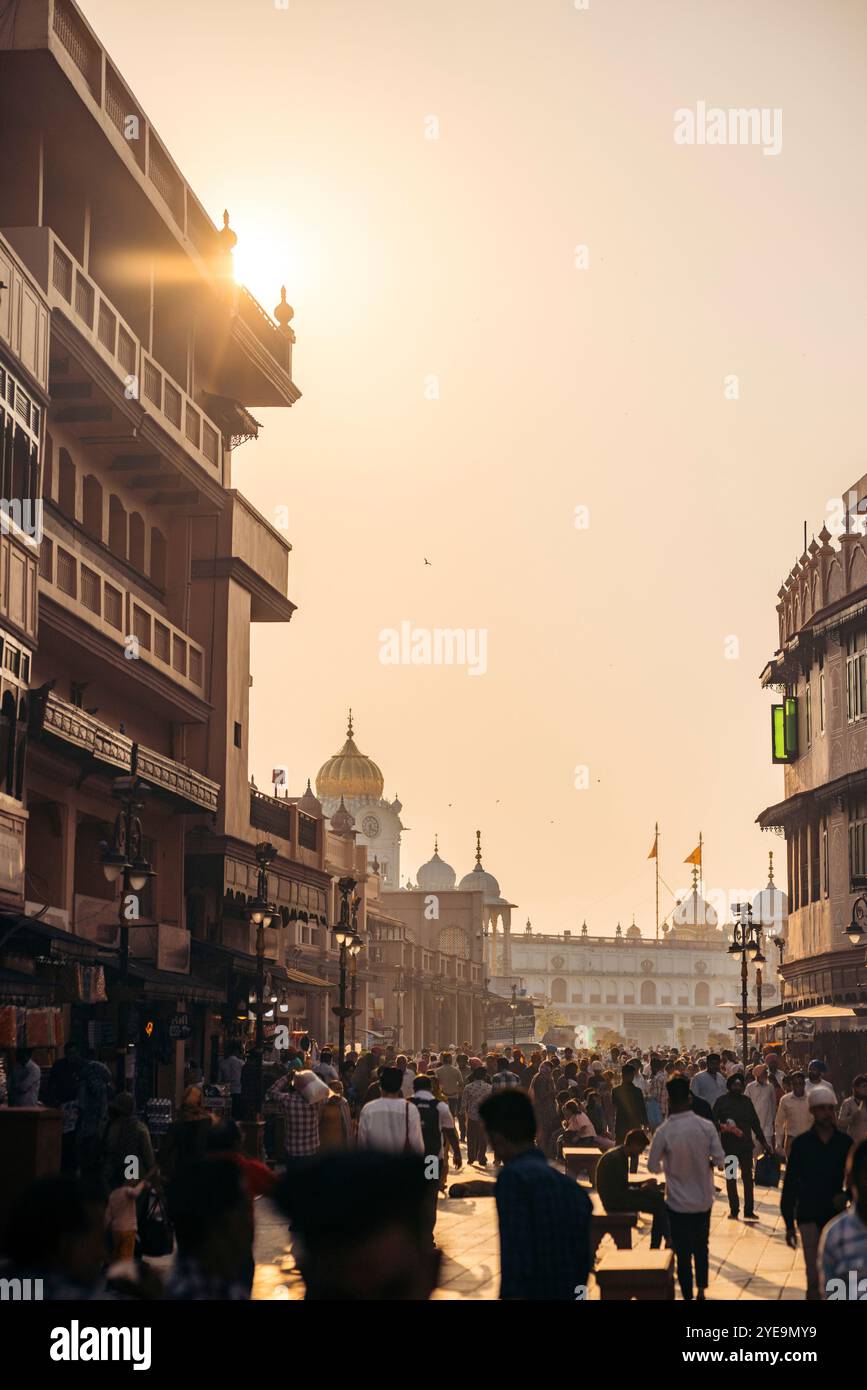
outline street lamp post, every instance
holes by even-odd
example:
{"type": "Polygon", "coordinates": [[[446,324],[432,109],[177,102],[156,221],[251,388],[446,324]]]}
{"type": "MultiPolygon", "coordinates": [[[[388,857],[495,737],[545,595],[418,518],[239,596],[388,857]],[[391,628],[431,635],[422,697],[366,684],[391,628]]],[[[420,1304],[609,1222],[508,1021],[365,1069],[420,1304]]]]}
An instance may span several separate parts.
{"type": "Polygon", "coordinates": [[[750,956],[758,967],[766,962],[761,949],[761,927],[752,921],[752,906],[748,903],[735,903],[732,909],[736,919],[733,930],[733,940],[728,950],[731,955],[741,955],[741,1003],[742,1049],[744,1068],[747,1064],[748,1046],[748,974],[747,961],[750,956]]]}
{"type": "Polygon", "coordinates": [[[265,987],[265,929],[280,920],[279,911],[268,899],[268,866],[277,856],[277,849],[267,841],[256,845],[255,854],[258,868],[256,897],[245,907],[245,915],[256,927],[256,1009],[255,1044],[258,1055],[256,1084],[257,1114],[261,1115],[263,1106],[264,997],[265,987]]]}
{"type": "Polygon", "coordinates": [[[513,983],[511,989],[511,1000],[509,1006],[512,1016],[512,1043],[513,1053],[516,1046],[517,1007],[517,984],[513,983]]]}
{"type": "Polygon", "coordinates": [[[338,1067],[341,1075],[345,1056],[346,1020],[354,1011],[346,1004],[347,962],[354,959],[361,951],[363,943],[355,928],[357,917],[357,900],[354,896],[356,879],[346,876],[337,881],[341,899],[339,923],[332,929],[339,949],[339,1004],[331,1009],[338,1019],[338,1067]]]}
{"type": "Polygon", "coordinates": [[[116,1080],[118,1091],[126,1089],[126,1060],[130,1044],[129,963],[129,924],[139,920],[138,895],[155,873],[144,856],[142,827],[138,813],[150,788],[138,776],[138,743],[132,743],[129,775],[115,778],[112,784],[112,795],[121,802],[121,809],[115,821],[112,842],[102,841],[100,860],[106,880],[113,884],[120,880],[121,888],[118,911],[119,941],[120,991],[118,1013],[118,1058],[116,1080]]]}

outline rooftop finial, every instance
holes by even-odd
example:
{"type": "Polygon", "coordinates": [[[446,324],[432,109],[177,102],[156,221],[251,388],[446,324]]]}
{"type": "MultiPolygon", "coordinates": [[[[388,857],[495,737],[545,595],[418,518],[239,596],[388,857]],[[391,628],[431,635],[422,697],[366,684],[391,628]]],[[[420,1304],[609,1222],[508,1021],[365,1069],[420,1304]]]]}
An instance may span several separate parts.
{"type": "Polygon", "coordinates": [[[773,857],[773,851],[769,851],[769,885],[774,885],[773,857]]]}
{"type": "Polygon", "coordinates": [[[351,739],[353,736],[353,726],[352,711],[350,706],[349,712],[348,723],[347,737],[351,739]]]}
{"type": "Polygon", "coordinates": [[[286,290],[285,286],[281,286],[280,295],[280,303],[274,308],[273,316],[283,333],[289,332],[289,325],[294,317],[294,308],[286,301],[286,290]]]}
{"type": "Polygon", "coordinates": [[[228,210],[224,210],[223,215],[223,226],[218,235],[221,247],[223,251],[226,255],[230,255],[237,244],[238,238],[236,234],[229,224],[229,215],[228,210]]]}
{"type": "Polygon", "coordinates": [[[481,867],[481,834],[480,830],[476,830],[476,853],[475,857],[477,866],[481,867]]]}
{"type": "Polygon", "coordinates": [[[437,855],[438,853],[438,835],[439,834],[435,833],[435,839],[434,854],[437,855]]]}

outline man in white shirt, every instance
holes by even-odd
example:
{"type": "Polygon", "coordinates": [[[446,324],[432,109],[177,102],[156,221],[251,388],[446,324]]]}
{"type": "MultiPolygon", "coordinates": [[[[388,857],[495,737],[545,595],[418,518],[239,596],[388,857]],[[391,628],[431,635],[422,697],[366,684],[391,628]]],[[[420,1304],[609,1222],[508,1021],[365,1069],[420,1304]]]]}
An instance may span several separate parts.
{"type": "Polygon", "coordinates": [[[707,1064],[706,1070],[697,1072],[691,1082],[691,1090],[709,1105],[712,1109],[719,1098],[727,1093],[726,1079],[722,1074],[720,1068],[720,1056],[716,1053],[709,1053],[706,1060],[707,1064]]]}
{"type": "Polygon", "coordinates": [[[385,1067],[380,1078],[381,1098],[367,1102],[361,1110],[357,1136],[357,1148],[393,1153],[413,1152],[421,1156],[425,1152],[420,1116],[417,1108],[401,1096],[402,1074],[397,1067],[385,1067]]]}
{"type": "Polygon", "coordinates": [[[671,1246],[675,1252],[678,1278],[684,1300],[693,1301],[693,1263],[698,1300],[704,1300],[709,1278],[709,1260],[708,1251],[711,1210],[715,1194],[711,1164],[720,1169],[724,1168],[725,1156],[716,1127],[712,1122],[701,1118],[691,1110],[690,1083],[683,1077],[675,1077],[667,1084],[669,1116],[655,1132],[648,1157],[648,1170],[652,1173],[664,1172],[666,1183],[665,1201],[671,1232],[671,1246]]]}
{"type": "Polygon", "coordinates": [[[227,1054],[220,1060],[219,1069],[220,1082],[229,1086],[231,1101],[232,1117],[237,1120],[241,1118],[241,1075],[244,1065],[244,1061],[238,1044],[232,1044],[227,1054]]]}
{"type": "Polygon", "coordinates": [[[818,1086],[831,1090],[834,1095],[834,1104],[837,1100],[834,1089],[826,1079],[827,1069],[826,1063],[820,1059],[814,1059],[809,1062],[808,1066],[806,1086],[806,1093],[808,1097],[813,1089],[818,1086]]]}
{"type": "MultiPolygon", "coordinates": [[[[745,1094],[752,1102],[758,1116],[761,1129],[771,1145],[773,1145],[774,1126],[777,1107],[775,1090],[768,1079],[768,1066],[762,1063],[755,1066],[753,1070],[753,1080],[745,1087],[745,1094]]],[[[756,1139],[753,1146],[756,1152],[760,1151],[761,1147],[756,1139]]]]}
{"type": "Polygon", "coordinates": [[[805,1087],[805,1076],[803,1072],[795,1071],[790,1074],[792,1091],[783,1095],[778,1105],[775,1123],[775,1140],[777,1152],[787,1159],[794,1139],[812,1127],[812,1117],[805,1087]]]}

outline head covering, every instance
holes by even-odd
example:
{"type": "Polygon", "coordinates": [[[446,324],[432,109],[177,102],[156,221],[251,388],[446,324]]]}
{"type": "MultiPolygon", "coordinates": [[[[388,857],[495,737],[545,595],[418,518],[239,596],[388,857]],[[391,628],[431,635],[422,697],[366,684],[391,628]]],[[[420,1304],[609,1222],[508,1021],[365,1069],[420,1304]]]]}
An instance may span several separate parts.
{"type": "Polygon", "coordinates": [[[590,1063],[590,1069],[595,1072],[599,1073],[603,1072],[603,1063],[597,1060],[590,1063]]]}
{"type": "Polygon", "coordinates": [[[834,1092],[830,1086],[818,1084],[811,1089],[808,1099],[808,1109],[812,1109],[818,1106],[828,1105],[836,1107],[836,1098],[834,1092]]]}
{"type": "Polygon", "coordinates": [[[808,1070],[817,1070],[823,1073],[827,1071],[827,1065],[820,1059],[812,1059],[808,1065],[808,1070]]]}

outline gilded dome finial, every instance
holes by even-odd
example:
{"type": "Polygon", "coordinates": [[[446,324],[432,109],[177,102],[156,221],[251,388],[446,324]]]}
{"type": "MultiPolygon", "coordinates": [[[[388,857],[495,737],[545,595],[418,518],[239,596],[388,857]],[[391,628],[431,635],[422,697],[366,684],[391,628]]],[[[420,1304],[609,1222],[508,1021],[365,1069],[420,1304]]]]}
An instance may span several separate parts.
{"type": "Polygon", "coordinates": [[[353,736],[353,722],[351,706],[349,710],[348,723],[347,736],[352,739],[353,736]]]}
{"type": "Polygon", "coordinates": [[[438,835],[435,831],[435,837],[434,854],[437,855],[438,853],[438,835]]]}
{"type": "Polygon", "coordinates": [[[481,850],[481,834],[480,830],[476,830],[476,854],[475,856],[477,865],[481,866],[481,861],[482,857],[481,850]]]}
{"type": "Polygon", "coordinates": [[[238,238],[236,234],[229,224],[229,214],[228,210],[224,210],[223,215],[223,226],[218,235],[219,241],[224,254],[230,255],[237,244],[238,238]]]}
{"type": "Polygon", "coordinates": [[[769,851],[769,885],[773,885],[774,881],[773,870],[773,851],[769,851]]]}

